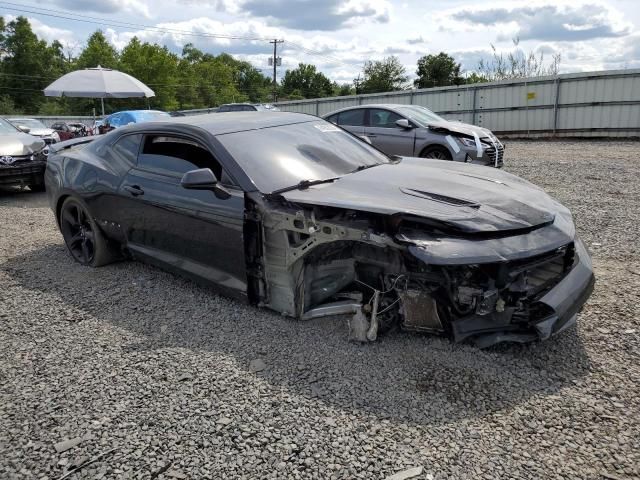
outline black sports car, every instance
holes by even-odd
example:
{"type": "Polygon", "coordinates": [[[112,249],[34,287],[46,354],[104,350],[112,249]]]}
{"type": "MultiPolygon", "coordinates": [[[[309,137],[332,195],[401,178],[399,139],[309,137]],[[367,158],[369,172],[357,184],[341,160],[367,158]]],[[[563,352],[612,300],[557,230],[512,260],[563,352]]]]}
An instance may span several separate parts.
{"type": "Polygon", "coordinates": [[[455,341],[472,340],[482,347],[505,341],[524,342],[547,338],[569,326],[593,289],[594,279],[589,254],[577,236],[570,212],[531,183],[505,172],[461,163],[415,158],[388,157],[335,125],[305,114],[267,112],[193,116],[123,127],[97,139],[77,140],[56,145],[47,165],[46,184],[51,206],[72,257],[84,265],[99,266],[127,255],[203,281],[229,294],[302,320],[337,314],[348,315],[352,340],[374,340],[379,332],[398,324],[405,329],[450,335],[455,341]]]}

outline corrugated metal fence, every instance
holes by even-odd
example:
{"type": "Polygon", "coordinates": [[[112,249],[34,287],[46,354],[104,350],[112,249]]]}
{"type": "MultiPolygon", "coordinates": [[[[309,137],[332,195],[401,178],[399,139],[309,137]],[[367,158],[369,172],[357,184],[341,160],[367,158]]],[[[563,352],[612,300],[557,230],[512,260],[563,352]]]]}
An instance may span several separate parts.
{"type": "Polygon", "coordinates": [[[323,115],[335,110],[351,106],[383,103],[413,104],[427,107],[448,119],[479,125],[506,136],[598,136],[627,137],[640,135],[640,69],[585,73],[565,74],[554,77],[541,77],[479,84],[361,95],[282,102],[276,104],[281,110],[323,115]]]}
{"type": "MultiPolygon", "coordinates": [[[[282,102],[276,104],[281,110],[321,115],[350,106],[383,103],[415,104],[425,106],[447,118],[486,127],[504,136],[532,137],[545,136],[640,137],[640,69],[626,70],[568,74],[563,74],[556,77],[543,77],[478,84],[362,95],[282,102]]],[[[57,121],[92,123],[93,117],[40,117],[48,126],[57,121]]],[[[208,113],[209,109],[184,111],[188,114],[208,113]]]]}

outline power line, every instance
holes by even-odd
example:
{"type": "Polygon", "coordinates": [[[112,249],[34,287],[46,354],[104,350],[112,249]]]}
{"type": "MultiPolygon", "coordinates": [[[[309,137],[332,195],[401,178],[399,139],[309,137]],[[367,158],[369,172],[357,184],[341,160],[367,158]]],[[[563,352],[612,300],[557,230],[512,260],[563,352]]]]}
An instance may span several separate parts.
{"type": "MultiPolygon", "coordinates": [[[[207,38],[218,38],[235,40],[260,41],[271,42],[271,39],[266,37],[208,33],[183,30],[165,27],[158,27],[150,25],[132,23],[115,20],[107,20],[103,18],[77,14],[33,6],[14,3],[1,1],[0,4],[4,5],[9,10],[49,17],[57,18],[86,23],[119,28],[137,28],[143,30],[164,33],[175,33],[183,35],[207,38]]],[[[335,63],[350,67],[353,66],[337,58],[325,53],[307,48],[295,42],[287,40],[287,45],[299,50],[310,55],[318,56],[335,63]]]]}
{"type": "Polygon", "coordinates": [[[215,34],[176,29],[165,27],[159,27],[116,20],[108,20],[103,18],[77,14],[28,5],[18,4],[4,1],[0,3],[8,6],[4,7],[10,10],[37,15],[64,19],[86,23],[123,28],[136,28],[153,31],[168,33],[177,33],[187,35],[214,38],[235,39],[253,41],[268,41],[269,39],[265,37],[254,37],[238,35],[222,34],[215,34]]]}

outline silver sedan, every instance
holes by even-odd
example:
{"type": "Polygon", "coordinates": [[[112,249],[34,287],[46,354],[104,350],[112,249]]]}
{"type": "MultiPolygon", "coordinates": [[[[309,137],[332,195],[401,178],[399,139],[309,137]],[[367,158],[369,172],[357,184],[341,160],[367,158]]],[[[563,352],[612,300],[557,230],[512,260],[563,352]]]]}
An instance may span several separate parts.
{"type": "Polygon", "coordinates": [[[500,168],[503,164],[504,146],[490,130],[472,125],[444,119],[423,106],[400,104],[374,104],[346,108],[324,115],[325,119],[364,139],[388,155],[395,155],[457,161],[490,166],[500,168]]]}

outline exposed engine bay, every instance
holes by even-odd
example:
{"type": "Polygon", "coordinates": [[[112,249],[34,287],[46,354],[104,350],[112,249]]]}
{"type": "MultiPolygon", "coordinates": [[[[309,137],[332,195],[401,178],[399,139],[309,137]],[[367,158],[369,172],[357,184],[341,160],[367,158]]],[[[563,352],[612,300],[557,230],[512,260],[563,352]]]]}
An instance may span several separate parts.
{"type": "Polygon", "coordinates": [[[341,208],[294,204],[281,197],[257,197],[247,199],[247,217],[245,234],[249,279],[249,300],[302,321],[329,315],[348,315],[350,340],[361,342],[374,341],[379,334],[398,326],[405,330],[448,335],[456,341],[472,340],[482,347],[505,341],[527,342],[549,335],[536,330],[535,325],[555,316],[554,309],[539,300],[563,279],[573,267],[577,258],[573,241],[528,258],[462,264],[443,261],[433,265],[416,256],[416,242],[410,239],[417,232],[464,237],[462,232],[445,232],[442,226],[407,215],[384,215],[341,208]]]}

